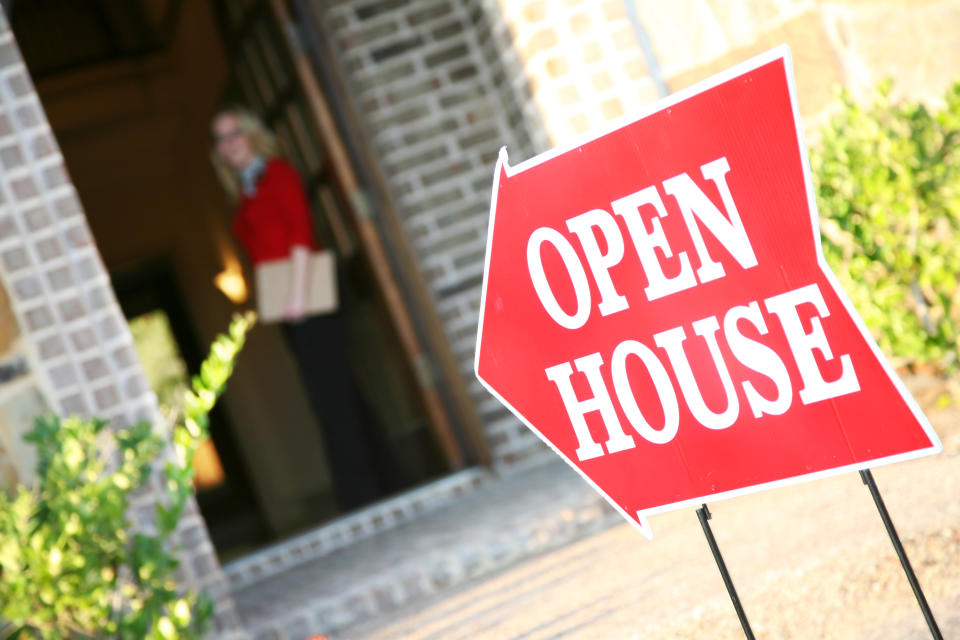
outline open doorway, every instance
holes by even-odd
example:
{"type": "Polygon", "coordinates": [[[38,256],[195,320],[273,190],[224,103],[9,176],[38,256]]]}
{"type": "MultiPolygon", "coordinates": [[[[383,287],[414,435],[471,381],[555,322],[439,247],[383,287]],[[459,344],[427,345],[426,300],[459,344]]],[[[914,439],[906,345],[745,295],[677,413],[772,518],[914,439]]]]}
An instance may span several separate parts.
{"type": "MultiPolygon", "coordinates": [[[[267,3],[253,0],[229,4],[244,11],[228,36],[223,33],[224,3],[141,0],[78,3],[68,0],[12,3],[11,22],[84,206],[94,236],[127,317],[150,339],[164,342],[170,380],[195,371],[212,336],[225,328],[232,312],[240,308],[214,288],[215,277],[230,265],[239,265],[223,195],[208,162],[209,118],[226,93],[259,110],[284,142],[284,149],[306,182],[322,240],[342,252],[349,288],[350,361],[365,400],[384,432],[377,462],[387,479],[383,497],[437,478],[478,458],[462,451],[462,433],[440,442],[438,424],[453,433],[460,417],[436,397],[447,382],[425,348],[411,349],[411,329],[401,322],[412,304],[399,289],[385,290],[383,274],[391,270],[371,257],[369,247],[385,240],[375,237],[368,220],[357,222],[355,195],[329,161],[328,146],[287,55],[282,36],[267,3]]],[[[332,495],[322,439],[289,353],[276,326],[257,326],[250,337],[224,399],[212,417],[211,481],[198,488],[198,500],[220,557],[231,557],[315,526],[338,515],[332,495]]]]}

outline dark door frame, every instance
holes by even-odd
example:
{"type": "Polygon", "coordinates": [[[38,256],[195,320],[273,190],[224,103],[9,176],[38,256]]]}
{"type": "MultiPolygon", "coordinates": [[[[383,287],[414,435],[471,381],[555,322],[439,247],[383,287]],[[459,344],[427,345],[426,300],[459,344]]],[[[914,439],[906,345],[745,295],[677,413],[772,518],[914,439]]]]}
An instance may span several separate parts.
{"type": "Polygon", "coordinates": [[[400,221],[399,211],[356,106],[353,102],[335,56],[317,16],[304,0],[270,0],[276,17],[287,36],[288,52],[294,59],[320,125],[334,153],[335,168],[348,192],[353,223],[367,236],[374,269],[383,272],[384,296],[395,296],[404,309],[397,323],[403,324],[415,346],[411,350],[411,365],[417,373],[418,382],[450,418],[453,442],[465,463],[490,465],[491,457],[484,429],[434,307],[429,292],[400,221]]]}

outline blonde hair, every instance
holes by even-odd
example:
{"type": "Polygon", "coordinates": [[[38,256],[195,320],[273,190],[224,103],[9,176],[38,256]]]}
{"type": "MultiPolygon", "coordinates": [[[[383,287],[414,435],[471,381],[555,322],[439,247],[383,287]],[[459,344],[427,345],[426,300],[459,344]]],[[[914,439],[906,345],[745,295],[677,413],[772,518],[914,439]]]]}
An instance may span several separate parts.
{"type": "MultiPolygon", "coordinates": [[[[249,138],[252,149],[258,155],[268,158],[279,155],[279,148],[276,138],[273,133],[269,131],[260,118],[252,111],[242,106],[232,106],[218,110],[211,120],[212,122],[221,117],[227,115],[234,117],[240,130],[249,138]]],[[[240,184],[235,170],[226,163],[217,151],[214,144],[210,156],[216,173],[224,189],[232,201],[238,200],[240,193],[240,184]]]]}

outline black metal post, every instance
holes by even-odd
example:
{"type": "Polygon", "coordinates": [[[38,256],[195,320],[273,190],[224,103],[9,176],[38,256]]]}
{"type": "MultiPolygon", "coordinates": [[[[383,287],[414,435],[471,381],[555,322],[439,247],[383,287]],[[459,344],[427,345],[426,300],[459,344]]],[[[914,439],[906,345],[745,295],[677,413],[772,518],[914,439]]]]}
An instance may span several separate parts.
{"type": "Polygon", "coordinates": [[[943,637],[925,597],[888,512],[870,470],[866,469],[860,471],[862,481],[868,488],[880,514],[881,518],[922,612],[932,636],[936,640],[943,640],[943,637]]]}
{"type": "Polygon", "coordinates": [[[754,636],[743,608],[712,531],[708,522],[712,517],[707,505],[703,504],[697,511],[697,515],[731,600],[735,609],[745,635],[748,640],[756,640],[754,636]]]}

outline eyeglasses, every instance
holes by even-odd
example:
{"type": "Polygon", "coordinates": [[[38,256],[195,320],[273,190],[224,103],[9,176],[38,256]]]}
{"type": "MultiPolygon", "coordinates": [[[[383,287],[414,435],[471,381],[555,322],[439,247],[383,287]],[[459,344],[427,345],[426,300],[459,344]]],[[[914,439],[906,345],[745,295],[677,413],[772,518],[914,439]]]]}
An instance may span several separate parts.
{"type": "Polygon", "coordinates": [[[222,143],[232,141],[247,133],[238,128],[237,128],[230,131],[219,134],[214,134],[214,143],[218,145],[222,143]]]}

